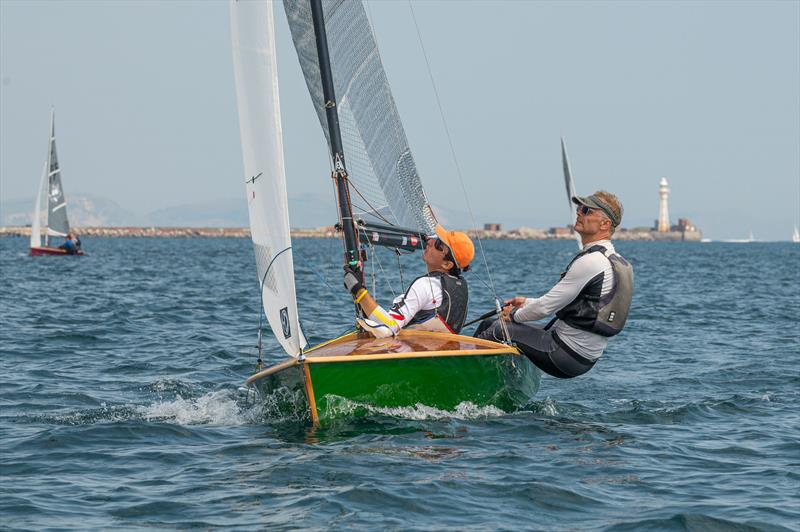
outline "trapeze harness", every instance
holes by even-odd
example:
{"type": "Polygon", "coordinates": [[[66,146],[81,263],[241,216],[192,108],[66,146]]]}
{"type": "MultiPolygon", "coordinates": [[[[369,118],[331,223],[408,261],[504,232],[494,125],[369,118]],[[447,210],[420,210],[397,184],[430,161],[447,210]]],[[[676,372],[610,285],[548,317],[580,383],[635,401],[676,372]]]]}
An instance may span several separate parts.
{"type": "MultiPolygon", "coordinates": [[[[468,286],[466,280],[459,276],[454,276],[436,271],[419,277],[412,282],[410,287],[419,280],[428,277],[432,277],[440,280],[442,292],[442,301],[436,309],[420,310],[414,315],[405,327],[410,328],[418,328],[429,329],[420,325],[437,317],[449,332],[456,334],[460,333],[467,315],[469,297],[468,292],[468,286]]],[[[392,311],[398,312],[403,303],[402,299],[392,307],[392,311]]],[[[405,295],[408,296],[408,290],[405,295]]]]}

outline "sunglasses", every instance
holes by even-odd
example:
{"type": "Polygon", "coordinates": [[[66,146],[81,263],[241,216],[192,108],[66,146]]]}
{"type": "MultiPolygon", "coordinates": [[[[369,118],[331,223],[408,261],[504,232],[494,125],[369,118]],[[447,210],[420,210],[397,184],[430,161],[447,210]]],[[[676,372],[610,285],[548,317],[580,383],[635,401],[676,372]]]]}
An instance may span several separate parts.
{"type": "Polygon", "coordinates": [[[451,262],[455,262],[450,249],[442,240],[438,238],[433,238],[433,245],[438,251],[446,253],[445,260],[450,260],[451,262]]]}
{"type": "Polygon", "coordinates": [[[584,205],[580,205],[577,209],[577,212],[584,216],[586,216],[594,212],[598,211],[602,213],[602,218],[607,220],[613,224],[610,217],[603,211],[601,209],[591,208],[584,205]]]}

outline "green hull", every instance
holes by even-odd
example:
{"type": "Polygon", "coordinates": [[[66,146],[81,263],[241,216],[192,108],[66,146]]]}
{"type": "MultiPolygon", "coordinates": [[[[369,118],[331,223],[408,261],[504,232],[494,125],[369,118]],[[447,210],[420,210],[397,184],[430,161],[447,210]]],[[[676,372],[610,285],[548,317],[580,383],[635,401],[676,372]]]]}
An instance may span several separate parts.
{"type": "Polygon", "coordinates": [[[255,386],[263,398],[269,412],[282,418],[295,417],[300,413],[314,423],[382,409],[416,408],[420,405],[450,412],[465,403],[478,407],[492,407],[508,412],[521,408],[530,401],[538,389],[541,374],[533,364],[513,347],[486,340],[438,332],[403,330],[398,336],[386,339],[376,339],[364,334],[350,333],[307,351],[303,361],[290,359],[259,372],[249,378],[247,384],[255,386]]]}
{"type": "Polygon", "coordinates": [[[539,372],[526,358],[512,354],[496,355],[407,359],[311,365],[310,372],[320,418],[335,417],[339,397],[380,408],[410,407],[419,404],[450,412],[465,401],[481,407],[494,406],[508,413],[525,405],[536,393],[539,383],[539,372]]]}
{"type": "Polygon", "coordinates": [[[467,402],[479,407],[493,406],[508,413],[524,406],[533,398],[539,387],[540,372],[526,357],[513,354],[479,355],[325,363],[297,364],[254,382],[262,397],[268,398],[281,417],[296,416],[299,410],[307,410],[309,419],[311,406],[306,386],[306,370],[309,376],[318,419],[320,422],[367,412],[372,408],[383,409],[424,406],[452,412],[462,403],[467,402]]]}

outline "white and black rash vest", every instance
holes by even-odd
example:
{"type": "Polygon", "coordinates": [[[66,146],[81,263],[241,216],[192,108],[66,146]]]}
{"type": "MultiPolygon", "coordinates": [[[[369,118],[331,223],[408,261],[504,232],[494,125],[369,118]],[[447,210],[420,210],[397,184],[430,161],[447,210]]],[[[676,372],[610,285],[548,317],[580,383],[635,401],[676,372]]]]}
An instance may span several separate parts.
{"type": "Polygon", "coordinates": [[[597,252],[602,253],[610,262],[613,272],[613,283],[611,289],[607,294],[601,295],[605,273],[601,272],[588,281],[575,299],[556,313],[558,319],[575,328],[608,337],[618,334],[624,327],[631,304],[633,288],[633,268],[623,257],[601,245],[596,245],[586,249],[575,256],[561,275],[562,279],[576,260],[585,255],[597,252]]]}
{"type": "Polygon", "coordinates": [[[431,272],[414,280],[405,295],[396,302],[389,314],[397,319],[396,313],[402,309],[404,301],[412,287],[418,282],[433,281],[438,281],[441,286],[441,301],[436,308],[418,310],[403,327],[408,327],[426,322],[437,316],[450,332],[457,334],[461,331],[467,315],[469,298],[468,287],[466,280],[459,276],[454,276],[441,272],[431,272]]]}

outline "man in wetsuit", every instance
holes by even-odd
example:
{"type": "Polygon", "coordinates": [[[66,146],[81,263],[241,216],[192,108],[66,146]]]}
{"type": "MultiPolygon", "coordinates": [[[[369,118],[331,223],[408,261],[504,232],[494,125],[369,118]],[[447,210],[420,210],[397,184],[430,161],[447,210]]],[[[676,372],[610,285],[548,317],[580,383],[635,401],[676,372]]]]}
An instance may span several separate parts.
{"type": "Polygon", "coordinates": [[[560,280],[550,291],[538,298],[515,297],[507,302],[500,319],[484,321],[475,333],[478,337],[502,341],[507,337],[540,369],[557,378],[573,378],[590,370],[602,354],[610,337],[619,333],[625,324],[632,297],[633,279],[632,266],[614,250],[611,238],[622,218],[623,208],[617,197],[607,191],[599,191],[587,197],[573,197],[572,201],[578,206],[574,230],[581,235],[583,248],[568,265],[560,280]],[[545,327],[526,323],[543,319],[554,314],[555,318],[545,327]]]}
{"type": "Polygon", "coordinates": [[[359,321],[360,326],[378,338],[395,335],[403,328],[459,333],[465,321],[468,305],[468,284],[461,274],[468,269],[474,254],[474,247],[467,234],[457,231],[448,231],[437,225],[436,236],[428,239],[422,257],[427,267],[428,273],[415,279],[404,294],[394,299],[392,307],[388,312],[381,307],[366,290],[358,277],[352,270],[345,268],[344,284],[368,319],[359,321]]]}

